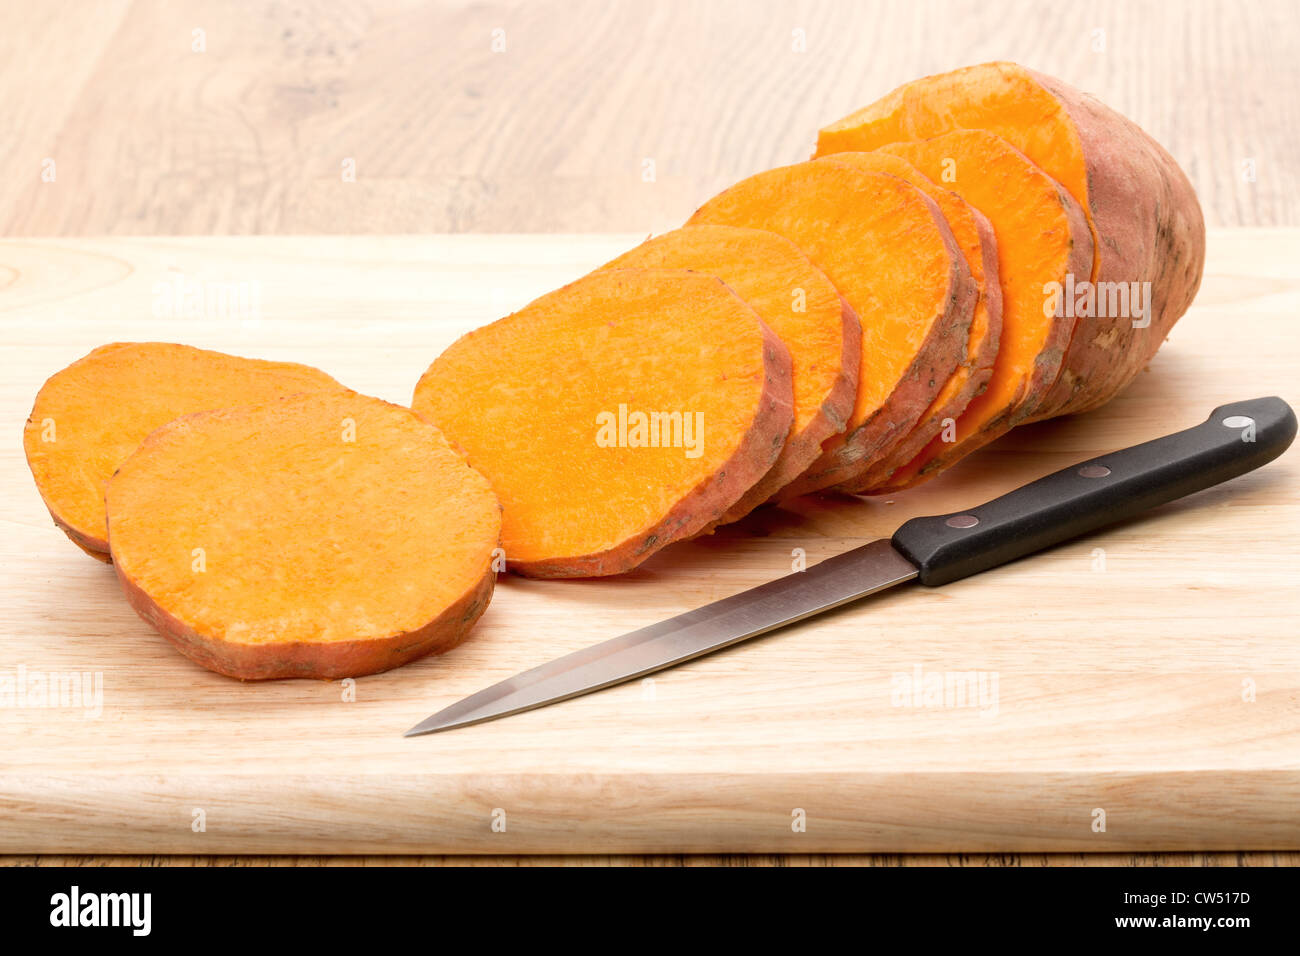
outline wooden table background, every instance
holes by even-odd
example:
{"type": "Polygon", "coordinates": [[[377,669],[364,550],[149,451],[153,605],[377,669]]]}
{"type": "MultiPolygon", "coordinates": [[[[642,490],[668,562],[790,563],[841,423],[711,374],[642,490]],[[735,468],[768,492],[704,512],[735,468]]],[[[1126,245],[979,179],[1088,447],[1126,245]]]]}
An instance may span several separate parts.
{"type": "MultiPolygon", "coordinates": [[[[918,75],[991,59],[1014,59],[1082,86],[1140,123],[1169,148],[1190,175],[1211,226],[1300,225],[1300,58],[1295,57],[1293,2],[1095,0],[1088,4],[1018,0],[889,3],[660,0],[654,3],[553,0],[523,4],[382,0],[210,3],[193,0],[2,0],[0,101],[0,233],[11,236],[489,232],[657,232],[678,225],[703,199],[747,174],[808,156],[817,128],[918,75]]],[[[571,862],[645,863],[1049,865],[1062,862],[1213,865],[1297,863],[1297,854],[1142,854],[1133,856],[578,858],[571,862]]],[[[13,858],[8,863],[141,862],[130,858],[13,858]]],[[[504,858],[478,861],[528,866],[552,860],[504,858]]],[[[177,858],[174,862],[228,864],[250,859],[177,858]]],[[[283,858],[277,862],[324,863],[324,858],[283,858]]]]}
{"type": "Polygon", "coordinates": [[[755,171],[808,158],[817,129],[918,75],[997,58],[1014,59],[1086,88],[1151,131],[1187,169],[1212,226],[1300,225],[1300,96],[1294,0],[1096,0],[1086,3],[997,0],[778,3],[771,0],[545,0],[524,4],[374,0],[219,3],[193,0],[3,0],[0,180],[0,230],[11,235],[411,232],[650,232],[675,227],[712,193],[755,171]],[[52,160],[55,180],[42,180],[52,160]]]}

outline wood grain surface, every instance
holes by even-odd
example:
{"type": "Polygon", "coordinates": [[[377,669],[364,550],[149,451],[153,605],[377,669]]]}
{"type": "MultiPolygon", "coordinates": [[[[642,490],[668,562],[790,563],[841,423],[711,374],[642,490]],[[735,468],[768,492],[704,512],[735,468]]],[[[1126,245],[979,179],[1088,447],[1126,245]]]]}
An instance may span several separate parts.
{"type": "Polygon", "coordinates": [[[0,857],[9,866],[91,866],[96,867],[185,866],[229,867],[256,866],[295,867],[397,866],[408,867],[474,866],[495,867],[543,867],[566,866],[601,867],[641,866],[656,867],[1105,867],[1134,866],[1263,867],[1300,865],[1300,853],[1240,853],[1074,854],[872,854],[769,855],[753,854],[719,855],[626,856],[538,855],[506,857],[494,856],[268,856],[18,856],[0,857]]]}
{"type": "MultiPolygon", "coordinates": [[[[636,683],[516,717],[430,738],[403,739],[399,733],[435,709],[530,665],[787,573],[798,548],[812,562],[885,534],[911,515],[957,510],[1085,457],[1188,426],[1225,401],[1275,392],[1294,402],[1299,347],[1290,332],[1300,300],[1300,230],[1214,231],[1200,299],[1146,373],[1114,403],[1092,414],[1024,427],[930,484],[892,500],[804,499],[706,539],[672,547],[624,578],[571,582],[504,578],[473,639],[453,652],[354,684],[296,681],[244,685],[202,670],[180,657],[124,605],[109,569],[81,555],[48,522],[15,441],[0,447],[0,658],[7,672],[102,674],[103,708],[0,708],[6,758],[0,778],[0,852],[229,854],[520,853],[1132,852],[1300,849],[1300,648],[1294,640],[1294,583],[1300,567],[1300,495],[1295,452],[1266,468],[1093,537],[943,589],[895,592],[636,683]],[[898,679],[918,669],[934,675],[977,671],[998,679],[998,694],[976,706],[921,706],[896,699],[898,679]],[[791,829],[801,809],[808,829],[791,829]]],[[[43,377],[105,340],[167,337],[244,354],[313,362],[353,387],[402,402],[428,361],[460,333],[604,261],[634,241],[632,235],[38,240],[0,242],[6,348],[0,361],[0,413],[15,436],[43,377]],[[221,287],[249,290],[246,310],[209,293],[221,287]]]]}
{"type": "Polygon", "coordinates": [[[778,0],[547,0],[525,3],[384,0],[212,3],[169,0],[3,0],[1,114],[7,119],[0,161],[0,232],[11,235],[658,231],[680,224],[704,199],[747,174],[808,157],[818,129],[916,76],[992,59],[1014,59],[1093,92],[1150,131],[1186,168],[1212,225],[1300,225],[1300,59],[1294,55],[1295,7],[1291,0],[1092,0],[933,0],[783,3],[778,0]]]}

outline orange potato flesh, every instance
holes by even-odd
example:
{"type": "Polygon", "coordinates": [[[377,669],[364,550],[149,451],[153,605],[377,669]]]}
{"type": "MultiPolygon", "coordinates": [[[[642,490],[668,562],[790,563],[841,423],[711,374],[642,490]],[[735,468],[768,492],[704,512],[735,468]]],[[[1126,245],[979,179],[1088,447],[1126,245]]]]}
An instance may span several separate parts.
{"type": "Polygon", "coordinates": [[[918,424],[882,451],[873,466],[852,482],[837,487],[841,492],[858,493],[886,479],[898,468],[906,464],[942,431],[945,422],[955,420],[974,397],[984,391],[992,374],[1002,326],[1002,294],[998,276],[996,240],[993,229],[984,216],[951,191],[941,188],[902,157],[883,152],[833,154],[820,161],[846,163],[862,169],[894,175],[924,191],[938,206],[952,232],[975,282],[978,296],[972,318],[966,357],[922,415],[918,424]]]}
{"type": "Polygon", "coordinates": [[[720,518],[776,461],[793,419],[790,355],[781,342],[749,306],[717,278],[681,270],[610,269],[596,272],[537,300],[515,314],[463,336],[434,361],[417,385],[413,407],[455,441],[495,487],[504,508],[503,541],[508,568],[523,574],[552,577],[611,575],[631,569],[668,543],[693,535],[720,518]],[[660,416],[653,430],[632,416],[660,416]]]}
{"type": "MultiPolygon", "coordinates": [[[[1063,104],[1039,83],[1029,71],[1010,63],[990,63],[926,77],[897,88],[884,98],[820,130],[815,155],[875,150],[892,143],[930,139],[956,129],[984,130],[1009,143],[1068,191],[1084,210],[1091,230],[1086,169],[1080,137],[1063,104]]],[[[1091,276],[1094,263],[1089,263],[1088,271],[1091,276]]]]}
{"type": "Polygon", "coordinates": [[[1035,412],[1035,405],[1056,378],[1070,338],[1073,319],[1045,314],[1046,284],[1065,281],[1068,274],[1084,274],[1092,257],[1090,238],[1081,210],[1062,188],[1015,149],[991,133],[962,129],[926,141],[890,144],[881,151],[903,157],[931,178],[941,181],[987,218],[996,234],[999,282],[1002,288],[1002,330],[992,375],[985,391],[971,401],[956,421],[954,442],[944,442],[938,435],[916,457],[880,487],[880,492],[896,490],[902,483],[931,475],[1005,433],[1035,412]]]}
{"type": "Polygon", "coordinates": [[[817,154],[877,149],[891,142],[926,139],[959,128],[982,129],[1003,138],[1064,187],[1084,211],[1094,256],[1087,269],[1075,275],[1108,290],[1145,285],[1145,315],[1088,310],[1076,321],[1059,376],[1039,398],[1033,419],[1093,409],[1115,396],[1145,367],[1194,298],[1203,272],[1205,252],[1204,218],[1194,191],[1178,163],[1137,125],[1093,98],[1057,80],[1012,63],[986,63],[915,81],[820,131],[817,154]]]}
{"type": "Polygon", "coordinates": [[[857,398],[845,432],[826,441],[820,458],[776,497],[784,499],[848,481],[869,468],[877,451],[894,436],[913,427],[964,357],[976,292],[968,267],[936,205],[921,190],[893,176],[865,172],[843,165],[809,162],[760,173],[715,196],[693,215],[690,223],[718,223],[769,230],[789,238],[831,279],[858,316],[863,331],[857,398]]]}
{"type": "Polygon", "coordinates": [[[193,412],[264,401],[299,392],[343,389],[341,385],[325,373],[304,365],[248,359],[171,343],[117,343],[103,346],[52,376],[39,392],[24,432],[25,450],[37,487],[56,524],[85,552],[108,561],[103,490],[112,474],[150,432],[174,419],[193,412]]]}
{"type": "Polygon", "coordinates": [[[107,497],[109,537],[116,572],[133,606],[186,656],[219,673],[243,679],[298,677],[333,679],[381,671],[459,644],[487,605],[495,578],[492,562],[500,531],[500,506],[488,484],[434,427],[407,409],[341,389],[185,416],[151,433],[108,483],[107,497]]]}
{"type": "Polygon", "coordinates": [[[608,264],[605,268],[662,268],[689,269],[718,277],[757,312],[760,318],[774,330],[791,352],[794,420],[779,458],[769,470],[723,517],[722,523],[739,519],[802,473],[820,454],[822,441],[843,431],[856,399],[862,331],[856,316],[827,277],[789,240],[772,232],[721,225],[689,225],[649,240],[608,264]]]}

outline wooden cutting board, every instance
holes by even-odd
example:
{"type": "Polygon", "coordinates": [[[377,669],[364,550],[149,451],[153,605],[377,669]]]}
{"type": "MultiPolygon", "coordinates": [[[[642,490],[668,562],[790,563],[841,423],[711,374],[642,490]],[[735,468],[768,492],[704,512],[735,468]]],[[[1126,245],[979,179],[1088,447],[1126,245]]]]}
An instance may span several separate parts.
{"type": "Polygon", "coordinates": [[[174,652],[121,599],[110,568],[86,558],[51,526],[24,464],[18,435],[39,385],[51,373],[104,341],[166,339],[253,356],[311,362],[361,391],[404,403],[427,362],[456,337],[579,275],[634,243],[630,236],[135,239],[0,242],[0,405],[9,439],[0,444],[0,681],[72,672],[91,674],[76,706],[36,707],[12,694],[0,707],[0,851],[83,853],[1082,851],[1300,848],[1300,499],[1300,453],[1131,523],[943,589],[904,588],[639,682],[490,724],[413,740],[400,734],[429,713],[518,670],[785,574],[801,552],[809,563],[885,535],[910,516],[965,508],[1074,461],[1201,422],[1216,404],[1273,393],[1300,404],[1300,230],[1214,232],[1201,296],[1145,374],[1103,411],[1021,429],[929,485],[891,500],[802,500],[701,541],[670,547],[637,572],[617,579],[549,583],[504,577],[472,641],[446,656],[352,682],[239,683],[202,670],[174,652]],[[965,702],[927,688],[975,674],[985,693],[965,702]]]}

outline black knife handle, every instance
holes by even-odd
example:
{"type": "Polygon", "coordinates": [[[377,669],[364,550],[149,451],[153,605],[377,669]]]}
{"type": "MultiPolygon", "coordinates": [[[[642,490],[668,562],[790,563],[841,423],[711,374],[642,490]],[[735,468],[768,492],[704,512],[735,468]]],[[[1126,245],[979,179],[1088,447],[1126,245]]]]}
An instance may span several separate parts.
{"type": "Polygon", "coordinates": [[[971,509],[946,515],[919,517],[902,524],[891,540],[894,547],[920,569],[919,582],[931,586],[941,585],[1000,565],[1246,473],[1278,457],[1291,443],[1297,432],[1297,418],[1288,404],[1278,397],[1266,397],[1220,406],[1202,425],[1075,464],[971,509]]]}

